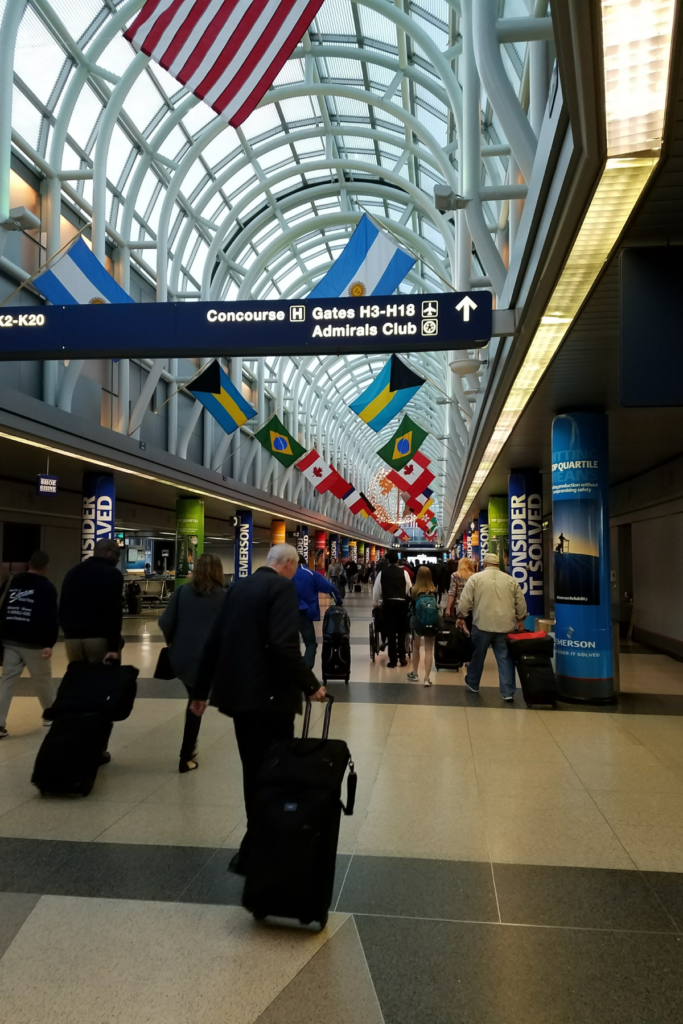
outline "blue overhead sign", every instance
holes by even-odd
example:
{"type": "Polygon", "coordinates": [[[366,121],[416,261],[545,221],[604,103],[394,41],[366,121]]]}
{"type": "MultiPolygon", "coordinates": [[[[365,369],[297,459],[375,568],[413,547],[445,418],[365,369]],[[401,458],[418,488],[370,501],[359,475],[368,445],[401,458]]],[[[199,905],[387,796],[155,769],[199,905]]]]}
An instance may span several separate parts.
{"type": "Polygon", "coordinates": [[[492,335],[492,295],[488,290],[463,293],[312,300],[111,304],[32,307],[0,308],[0,360],[156,356],[262,355],[440,350],[484,347],[492,335]]]}
{"type": "Polygon", "coordinates": [[[45,474],[39,474],[37,478],[37,493],[40,495],[56,495],[58,487],[58,477],[45,474]]]}

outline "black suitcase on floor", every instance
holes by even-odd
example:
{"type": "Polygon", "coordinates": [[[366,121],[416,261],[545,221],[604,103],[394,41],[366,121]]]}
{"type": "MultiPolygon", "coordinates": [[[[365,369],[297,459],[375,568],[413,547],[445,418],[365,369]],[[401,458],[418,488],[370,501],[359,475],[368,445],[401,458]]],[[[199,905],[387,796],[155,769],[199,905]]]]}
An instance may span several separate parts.
{"type": "Polygon", "coordinates": [[[542,655],[525,654],[517,659],[516,665],[521,685],[523,697],[528,707],[536,705],[550,705],[556,708],[558,691],[556,679],[550,656],[542,655]]]}
{"type": "Polygon", "coordinates": [[[56,718],[44,739],[37,756],[31,781],[42,793],[88,795],[92,790],[112,729],[112,721],[100,713],[72,714],[66,713],[56,718]]]}
{"type": "Polygon", "coordinates": [[[355,585],[354,583],[354,592],[357,593],[361,593],[362,591],[362,586],[360,583],[356,583],[355,585]]]}
{"type": "Polygon", "coordinates": [[[330,679],[343,679],[348,684],[350,677],[351,658],[350,645],[350,620],[346,611],[341,606],[331,606],[326,612],[323,621],[322,676],[324,684],[330,679]]]}
{"type": "Polygon", "coordinates": [[[46,717],[53,721],[64,714],[102,713],[110,722],[126,720],[132,711],[137,692],[138,668],[121,665],[119,661],[98,663],[76,662],[70,663],[59,687],[55,700],[46,717]]]}
{"type": "Polygon", "coordinates": [[[434,648],[434,661],[436,670],[443,669],[457,670],[472,658],[473,650],[473,644],[470,638],[461,630],[454,626],[446,630],[441,630],[436,634],[434,648]]]}
{"type": "Polygon", "coordinates": [[[303,925],[317,921],[324,929],[332,899],[341,810],[348,815],[353,813],[357,780],[348,747],[344,741],[328,739],[332,698],[329,694],[322,739],[308,739],[311,704],[307,703],[302,739],[274,745],[259,776],[259,786],[249,824],[246,847],[247,871],[242,903],[259,920],[269,915],[298,919],[303,925]],[[348,766],[350,770],[347,786],[347,800],[345,808],[341,800],[342,783],[348,766]]]}

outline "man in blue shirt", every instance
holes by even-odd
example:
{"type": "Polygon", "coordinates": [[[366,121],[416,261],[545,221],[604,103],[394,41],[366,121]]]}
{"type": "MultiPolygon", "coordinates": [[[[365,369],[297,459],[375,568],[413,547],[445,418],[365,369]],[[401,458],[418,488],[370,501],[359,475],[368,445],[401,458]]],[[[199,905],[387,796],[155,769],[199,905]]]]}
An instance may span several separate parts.
{"type": "Polygon", "coordinates": [[[293,579],[297,590],[299,601],[299,630],[305,645],[304,659],[309,668],[314,668],[317,646],[314,623],[320,620],[319,593],[331,594],[338,605],[342,605],[342,598],[337,588],[320,573],[309,570],[303,556],[299,556],[299,565],[293,579]]]}

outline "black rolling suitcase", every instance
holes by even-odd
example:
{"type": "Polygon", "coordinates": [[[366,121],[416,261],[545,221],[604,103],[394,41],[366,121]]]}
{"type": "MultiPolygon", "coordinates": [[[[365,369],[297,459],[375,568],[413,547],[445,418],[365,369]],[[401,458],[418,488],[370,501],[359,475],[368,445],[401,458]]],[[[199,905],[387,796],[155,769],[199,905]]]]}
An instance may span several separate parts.
{"type": "Polygon", "coordinates": [[[457,670],[472,658],[473,650],[473,644],[470,637],[454,625],[450,629],[441,630],[436,634],[434,648],[434,662],[436,670],[442,669],[457,670]]]}
{"type": "Polygon", "coordinates": [[[331,679],[343,679],[348,685],[350,677],[351,658],[350,645],[350,623],[349,616],[341,606],[332,606],[326,610],[323,622],[322,675],[324,684],[331,679]]]}
{"type": "Polygon", "coordinates": [[[137,678],[140,671],[133,666],[121,665],[119,661],[94,663],[78,662],[70,663],[58,689],[55,700],[46,717],[54,721],[65,714],[103,714],[110,722],[125,720],[130,716],[137,693],[137,678]]]}
{"type": "Polygon", "coordinates": [[[92,790],[112,729],[112,721],[102,714],[94,713],[79,714],[65,713],[55,719],[38,752],[31,781],[42,793],[88,795],[92,790]]]}
{"type": "Polygon", "coordinates": [[[544,633],[518,632],[508,634],[507,643],[508,649],[516,665],[524,699],[528,707],[536,705],[549,705],[556,708],[558,689],[551,658],[554,652],[554,639],[544,633]]]}
{"type": "Polygon", "coordinates": [[[328,739],[332,697],[328,695],[322,739],[308,738],[311,704],[307,702],[302,739],[274,745],[259,776],[259,786],[249,824],[246,880],[243,895],[243,905],[259,920],[269,915],[296,919],[306,925],[315,921],[325,928],[332,899],[341,811],[350,816],[353,812],[357,779],[348,747],[344,741],[328,739]],[[345,808],[340,797],[347,766],[351,770],[347,782],[347,800],[345,808]]]}

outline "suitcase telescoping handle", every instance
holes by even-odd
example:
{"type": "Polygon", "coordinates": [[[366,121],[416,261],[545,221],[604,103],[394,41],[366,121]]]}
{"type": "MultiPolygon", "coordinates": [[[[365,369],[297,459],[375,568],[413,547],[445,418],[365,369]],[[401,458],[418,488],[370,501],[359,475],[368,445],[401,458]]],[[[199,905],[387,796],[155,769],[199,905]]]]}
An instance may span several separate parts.
{"type": "MultiPolygon", "coordinates": [[[[329,738],[329,733],[332,705],[334,701],[334,696],[328,693],[326,696],[326,706],[323,726],[322,739],[325,740],[329,738]]],[[[307,696],[302,733],[302,740],[308,737],[310,726],[312,703],[307,696]]]]}
{"type": "MultiPolygon", "coordinates": [[[[347,780],[347,795],[346,804],[341,805],[346,816],[353,816],[357,787],[357,777],[353,760],[349,760],[349,774],[347,780]]],[[[328,693],[326,697],[326,708],[323,726],[322,739],[328,740],[332,705],[334,702],[334,696],[328,693]]],[[[307,738],[309,733],[312,703],[307,697],[302,733],[302,739],[307,738]]]]}

